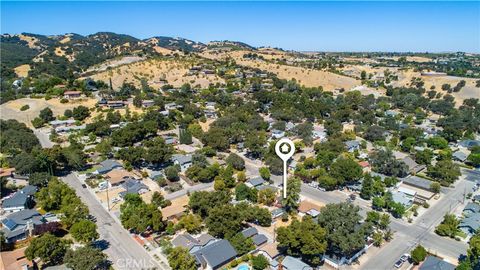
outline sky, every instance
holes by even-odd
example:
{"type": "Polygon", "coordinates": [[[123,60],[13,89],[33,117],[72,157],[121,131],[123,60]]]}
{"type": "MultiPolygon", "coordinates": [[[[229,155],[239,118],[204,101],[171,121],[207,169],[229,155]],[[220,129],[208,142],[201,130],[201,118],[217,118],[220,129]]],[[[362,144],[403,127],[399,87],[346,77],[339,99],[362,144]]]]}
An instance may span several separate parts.
{"type": "Polygon", "coordinates": [[[202,42],[217,40],[228,40],[241,41],[254,46],[268,46],[301,51],[386,51],[409,52],[452,52],[459,51],[480,53],[480,2],[357,2],[285,2],[236,2],[228,1],[204,2],[200,1],[188,2],[129,2],[125,1],[89,2],[58,1],[54,2],[1,1],[1,32],[13,34],[23,32],[50,35],[55,34],[74,33],[85,35],[106,31],[131,35],[141,39],[156,36],[181,37],[202,42]]]}

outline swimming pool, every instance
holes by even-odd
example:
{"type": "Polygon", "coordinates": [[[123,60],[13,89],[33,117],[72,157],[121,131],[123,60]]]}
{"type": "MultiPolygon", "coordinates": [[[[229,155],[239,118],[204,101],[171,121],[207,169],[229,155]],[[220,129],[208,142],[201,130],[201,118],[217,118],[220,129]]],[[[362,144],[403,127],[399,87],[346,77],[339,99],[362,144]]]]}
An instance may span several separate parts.
{"type": "Polygon", "coordinates": [[[250,269],[249,266],[244,264],[245,265],[242,265],[238,266],[237,270],[249,270],[250,269]]]}

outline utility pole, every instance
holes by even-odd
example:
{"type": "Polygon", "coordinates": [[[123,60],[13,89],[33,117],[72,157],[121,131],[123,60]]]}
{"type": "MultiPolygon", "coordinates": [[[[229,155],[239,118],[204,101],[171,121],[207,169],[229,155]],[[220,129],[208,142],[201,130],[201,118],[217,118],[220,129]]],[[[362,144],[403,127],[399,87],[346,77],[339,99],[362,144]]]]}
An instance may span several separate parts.
{"type": "Polygon", "coordinates": [[[106,180],[107,185],[106,189],[107,205],[107,211],[110,211],[110,203],[108,191],[109,187],[109,182],[110,181],[106,180]]]}

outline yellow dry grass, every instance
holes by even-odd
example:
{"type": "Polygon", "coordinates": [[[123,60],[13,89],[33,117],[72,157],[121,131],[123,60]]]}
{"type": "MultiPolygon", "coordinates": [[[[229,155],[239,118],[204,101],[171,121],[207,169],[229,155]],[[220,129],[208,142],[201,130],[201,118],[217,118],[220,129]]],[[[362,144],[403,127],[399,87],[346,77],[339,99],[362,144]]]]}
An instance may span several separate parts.
{"type": "Polygon", "coordinates": [[[38,116],[40,111],[48,106],[53,112],[54,116],[62,115],[66,109],[72,109],[77,106],[81,105],[85,106],[89,108],[94,107],[96,103],[95,99],[88,98],[76,100],[73,100],[68,103],[61,104],[59,99],[53,99],[47,100],[41,99],[23,98],[21,99],[13,100],[0,105],[0,111],[1,119],[14,119],[20,122],[27,124],[27,126],[32,126],[31,122],[34,118],[38,116]],[[25,105],[27,105],[31,108],[25,111],[20,111],[20,108],[25,105]]]}
{"type": "Polygon", "coordinates": [[[26,64],[22,65],[21,65],[15,68],[14,67],[14,72],[16,73],[18,77],[27,77],[28,75],[28,73],[31,69],[30,65],[26,64]]]}
{"type": "Polygon", "coordinates": [[[194,86],[198,84],[202,87],[207,87],[211,83],[224,83],[224,80],[216,75],[206,75],[202,74],[194,75],[186,75],[190,66],[187,62],[183,62],[172,60],[150,59],[149,60],[141,61],[116,67],[109,70],[103,71],[91,76],[96,80],[102,80],[107,82],[111,77],[113,87],[116,88],[120,87],[125,82],[132,83],[137,86],[140,86],[140,78],[146,78],[149,85],[157,89],[163,86],[159,79],[166,79],[168,83],[176,87],[178,87],[186,83],[189,83],[194,86]]]}
{"type": "Polygon", "coordinates": [[[39,47],[34,44],[39,40],[37,38],[21,34],[17,36],[21,39],[21,40],[26,41],[29,47],[32,48],[37,49],[35,48],[39,47]]]}

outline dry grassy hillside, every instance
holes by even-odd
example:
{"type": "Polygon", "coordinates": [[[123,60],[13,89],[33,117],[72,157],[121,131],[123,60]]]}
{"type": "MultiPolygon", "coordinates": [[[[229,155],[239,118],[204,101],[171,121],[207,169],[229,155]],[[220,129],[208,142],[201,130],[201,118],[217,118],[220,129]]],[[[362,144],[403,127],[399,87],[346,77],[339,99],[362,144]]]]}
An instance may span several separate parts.
{"type": "Polygon", "coordinates": [[[41,99],[23,98],[21,99],[13,100],[6,103],[0,105],[0,114],[2,119],[14,119],[18,121],[26,124],[31,127],[31,122],[34,118],[38,116],[41,110],[49,106],[55,116],[62,115],[66,109],[72,109],[77,106],[82,105],[90,108],[95,106],[96,100],[91,98],[87,99],[78,100],[67,103],[60,103],[60,99],[53,99],[47,100],[41,99]],[[25,105],[27,105],[31,108],[25,111],[21,111],[20,108],[25,105]]]}
{"type": "Polygon", "coordinates": [[[157,88],[162,86],[161,79],[166,79],[169,83],[176,87],[178,87],[185,83],[189,83],[192,85],[201,85],[201,87],[207,87],[211,83],[224,83],[223,79],[215,75],[206,75],[202,74],[196,75],[187,75],[187,73],[192,64],[186,61],[152,59],[141,61],[116,67],[109,70],[103,71],[91,76],[94,80],[101,80],[108,82],[111,77],[114,88],[120,87],[125,81],[140,86],[140,78],[146,78],[150,86],[157,88]]]}
{"type": "MultiPolygon", "coordinates": [[[[210,51],[206,51],[201,54],[201,56],[211,59],[225,59],[229,57],[233,58],[237,64],[253,68],[258,68],[265,71],[275,73],[280,79],[296,79],[301,84],[308,87],[322,86],[326,91],[332,91],[338,88],[350,89],[356,86],[360,85],[360,81],[349,77],[343,76],[329,72],[304,68],[270,63],[260,60],[243,59],[243,54],[251,52],[246,50],[240,50],[242,51],[237,51],[218,53],[210,51]]],[[[287,58],[291,57],[289,53],[269,48],[261,50],[255,53],[262,55],[265,59],[270,60],[280,58],[287,58]]]]}

